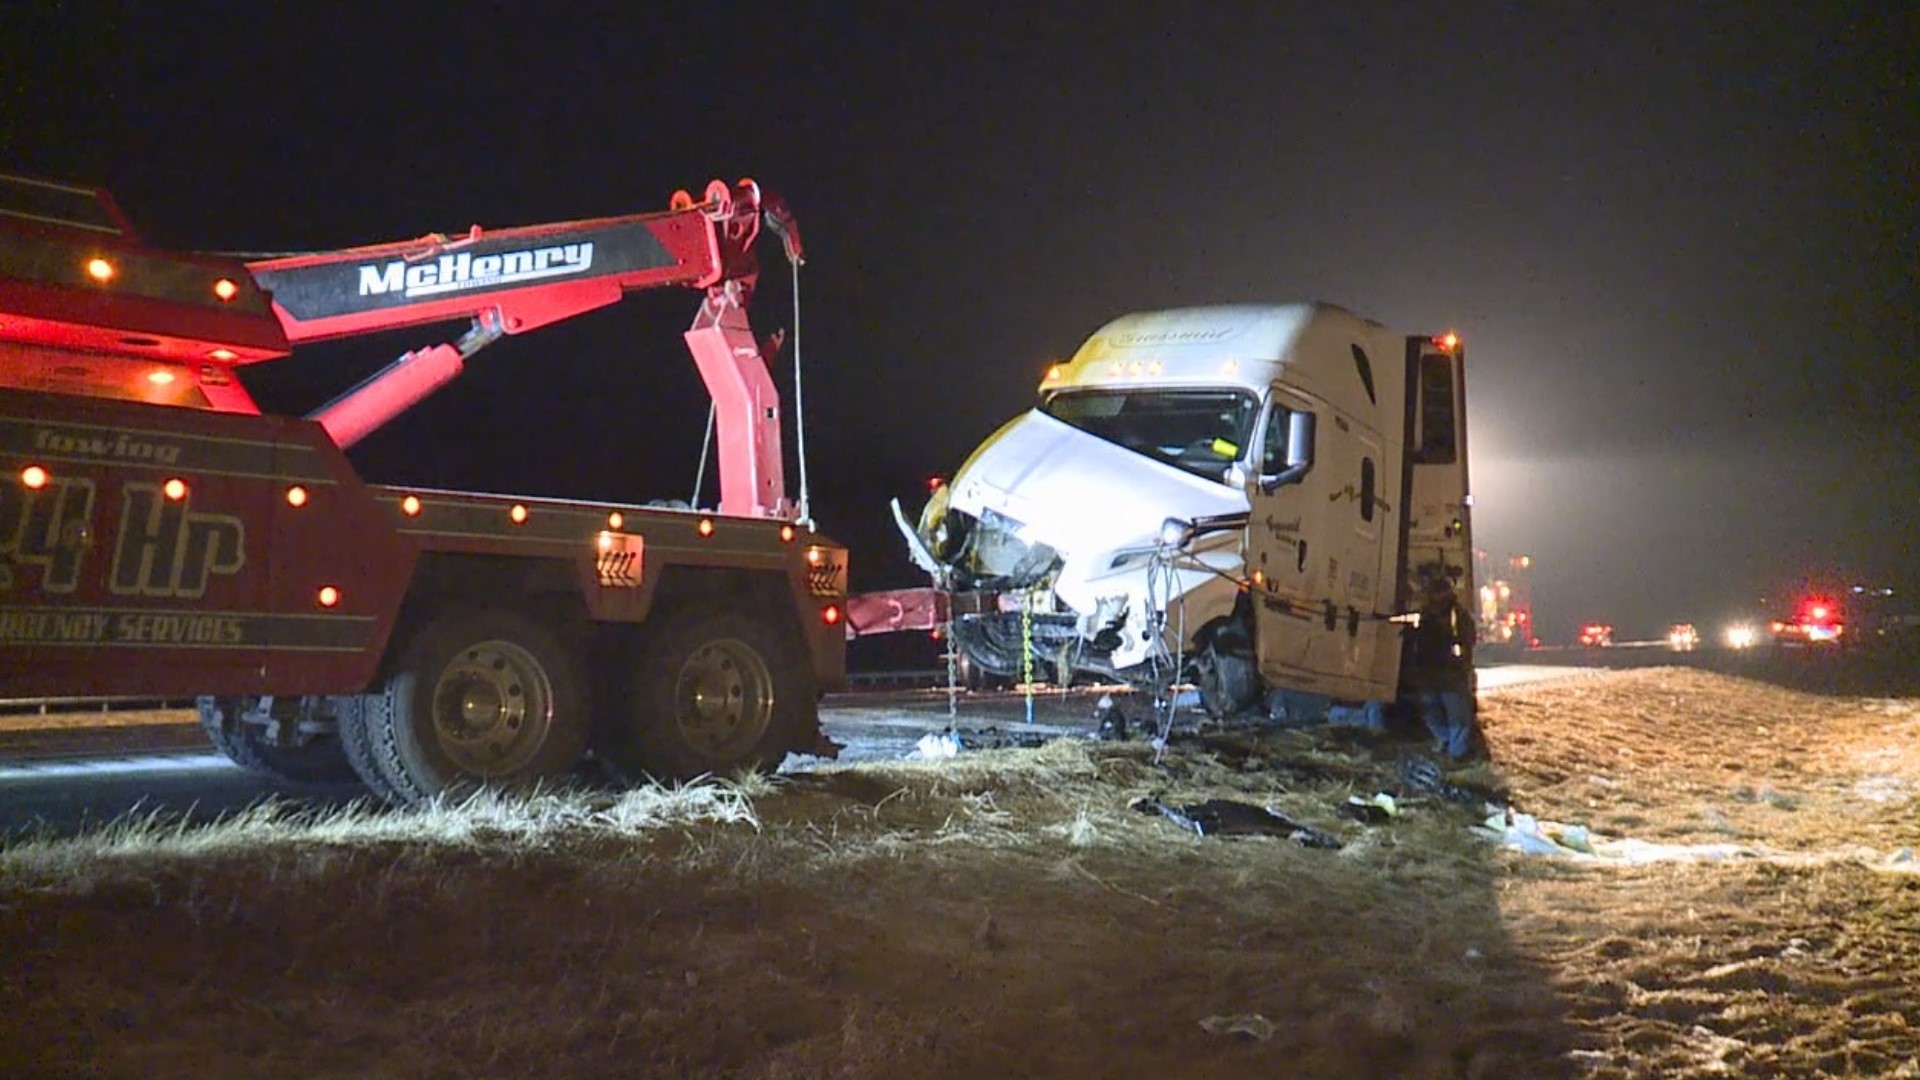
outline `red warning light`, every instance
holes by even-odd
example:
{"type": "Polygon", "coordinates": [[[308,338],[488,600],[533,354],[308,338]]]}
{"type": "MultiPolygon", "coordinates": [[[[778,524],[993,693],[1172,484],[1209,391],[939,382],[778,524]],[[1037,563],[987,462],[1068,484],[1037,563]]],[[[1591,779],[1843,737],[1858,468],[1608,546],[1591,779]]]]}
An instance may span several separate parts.
{"type": "Polygon", "coordinates": [[[821,614],[822,621],[827,625],[837,625],[841,620],[842,614],[840,608],[836,605],[828,605],[822,609],[821,614]]]}
{"type": "Polygon", "coordinates": [[[927,487],[930,492],[938,490],[946,484],[945,478],[936,475],[928,478],[927,483],[927,487]]]}

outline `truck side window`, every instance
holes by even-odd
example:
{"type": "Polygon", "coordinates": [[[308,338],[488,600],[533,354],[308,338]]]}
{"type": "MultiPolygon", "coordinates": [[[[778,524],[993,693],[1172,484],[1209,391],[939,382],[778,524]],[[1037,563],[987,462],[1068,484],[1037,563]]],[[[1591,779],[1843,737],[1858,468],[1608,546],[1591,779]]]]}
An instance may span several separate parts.
{"type": "Polygon", "coordinates": [[[1376,471],[1374,461],[1370,458],[1363,457],[1361,464],[1359,499],[1361,519],[1370,523],[1374,519],[1376,496],[1376,471]]]}
{"type": "Polygon", "coordinates": [[[1289,434],[1289,418],[1292,411],[1277,404],[1269,414],[1263,438],[1258,472],[1263,475],[1277,474],[1286,468],[1287,445],[1289,434]]]}
{"type": "Polygon", "coordinates": [[[1366,352],[1357,344],[1353,344],[1351,348],[1357,371],[1371,403],[1378,403],[1370,360],[1366,352]]]}
{"type": "Polygon", "coordinates": [[[1451,357],[1436,354],[1423,356],[1420,361],[1419,378],[1421,437],[1415,462],[1422,464],[1452,464],[1457,458],[1454,386],[1451,357]]]}

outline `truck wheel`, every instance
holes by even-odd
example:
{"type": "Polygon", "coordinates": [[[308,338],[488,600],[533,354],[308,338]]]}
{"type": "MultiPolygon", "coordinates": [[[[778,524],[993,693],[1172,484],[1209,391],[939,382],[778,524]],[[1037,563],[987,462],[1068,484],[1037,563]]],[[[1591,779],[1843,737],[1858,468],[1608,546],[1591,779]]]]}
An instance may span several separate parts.
{"type": "Polygon", "coordinates": [[[532,619],[510,611],[465,609],[442,612],[412,639],[382,694],[367,703],[364,718],[375,767],[402,801],[414,802],[486,786],[518,786],[562,777],[581,760],[590,728],[584,683],[574,658],[554,634],[532,619]]]}
{"type": "Polygon", "coordinates": [[[280,746],[269,743],[262,728],[254,724],[240,723],[230,732],[223,723],[226,714],[241,707],[239,699],[202,696],[196,703],[200,721],[212,744],[231,761],[250,772],[285,782],[315,784],[347,783],[356,779],[356,774],[344,754],[342,745],[337,739],[318,737],[301,746],[280,746]]]}
{"type": "Polygon", "coordinates": [[[388,703],[384,694],[367,694],[340,698],[338,726],[342,748],[354,772],[374,796],[388,803],[403,803],[405,799],[380,768],[375,751],[370,717],[375,710],[385,711],[388,703]]]}
{"type": "Polygon", "coordinates": [[[629,783],[648,778],[680,782],[706,774],[724,774],[742,769],[770,770],[778,766],[788,750],[811,746],[818,721],[812,668],[799,637],[764,614],[689,607],[646,629],[634,658],[624,714],[611,717],[601,733],[599,756],[610,773],[629,783]]]}
{"type": "Polygon", "coordinates": [[[1227,719],[1236,716],[1254,704],[1260,696],[1261,686],[1256,664],[1253,658],[1211,647],[1196,658],[1197,684],[1203,708],[1210,718],[1227,719]]]}

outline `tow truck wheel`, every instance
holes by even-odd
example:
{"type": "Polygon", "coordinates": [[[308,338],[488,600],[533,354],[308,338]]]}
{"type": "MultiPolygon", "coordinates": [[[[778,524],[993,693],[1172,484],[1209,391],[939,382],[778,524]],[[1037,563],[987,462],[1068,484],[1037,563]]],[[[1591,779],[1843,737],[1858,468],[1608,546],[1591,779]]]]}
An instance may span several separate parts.
{"type": "Polygon", "coordinates": [[[385,802],[401,803],[406,800],[381,769],[375,752],[370,718],[376,710],[385,710],[388,702],[384,694],[367,694],[341,698],[338,722],[341,744],[347,760],[362,782],[374,796],[385,802]]]}
{"type": "Polygon", "coordinates": [[[301,746],[279,746],[268,742],[262,726],[241,722],[227,725],[227,716],[243,707],[240,699],[203,696],[196,701],[200,721],[210,740],[219,751],[236,764],[253,773],[288,782],[322,784],[351,782],[357,777],[337,739],[318,737],[301,746]]]}
{"type": "Polygon", "coordinates": [[[488,786],[519,786],[562,777],[582,759],[590,729],[584,682],[574,658],[553,633],[534,620],[513,612],[468,609],[443,611],[412,639],[380,699],[368,703],[365,718],[375,765],[402,801],[419,801],[488,786]]]}
{"type": "Polygon", "coordinates": [[[810,746],[818,718],[812,669],[798,634],[763,614],[690,607],[648,628],[635,652],[624,714],[609,716],[600,733],[598,755],[609,772],[623,781],[683,781],[707,774],[723,775],[743,769],[767,771],[777,767],[789,749],[810,746]]]}

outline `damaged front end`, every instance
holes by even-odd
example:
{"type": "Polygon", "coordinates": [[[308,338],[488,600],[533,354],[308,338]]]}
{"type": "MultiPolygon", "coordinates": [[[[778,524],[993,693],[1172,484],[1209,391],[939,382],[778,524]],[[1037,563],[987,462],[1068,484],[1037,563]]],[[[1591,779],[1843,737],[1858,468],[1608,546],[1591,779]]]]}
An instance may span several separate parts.
{"type": "Polygon", "coordinates": [[[914,560],[947,596],[952,642],[970,670],[1004,680],[1069,684],[1079,677],[1159,689],[1180,678],[1205,625],[1231,613],[1241,570],[1240,537],[1232,533],[1162,537],[1162,524],[1170,513],[1196,517],[1244,511],[1244,496],[1230,487],[1166,467],[1036,411],[1009,424],[979,449],[949,484],[937,486],[916,522],[910,523],[896,502],[894,516],[914,560]]]}

